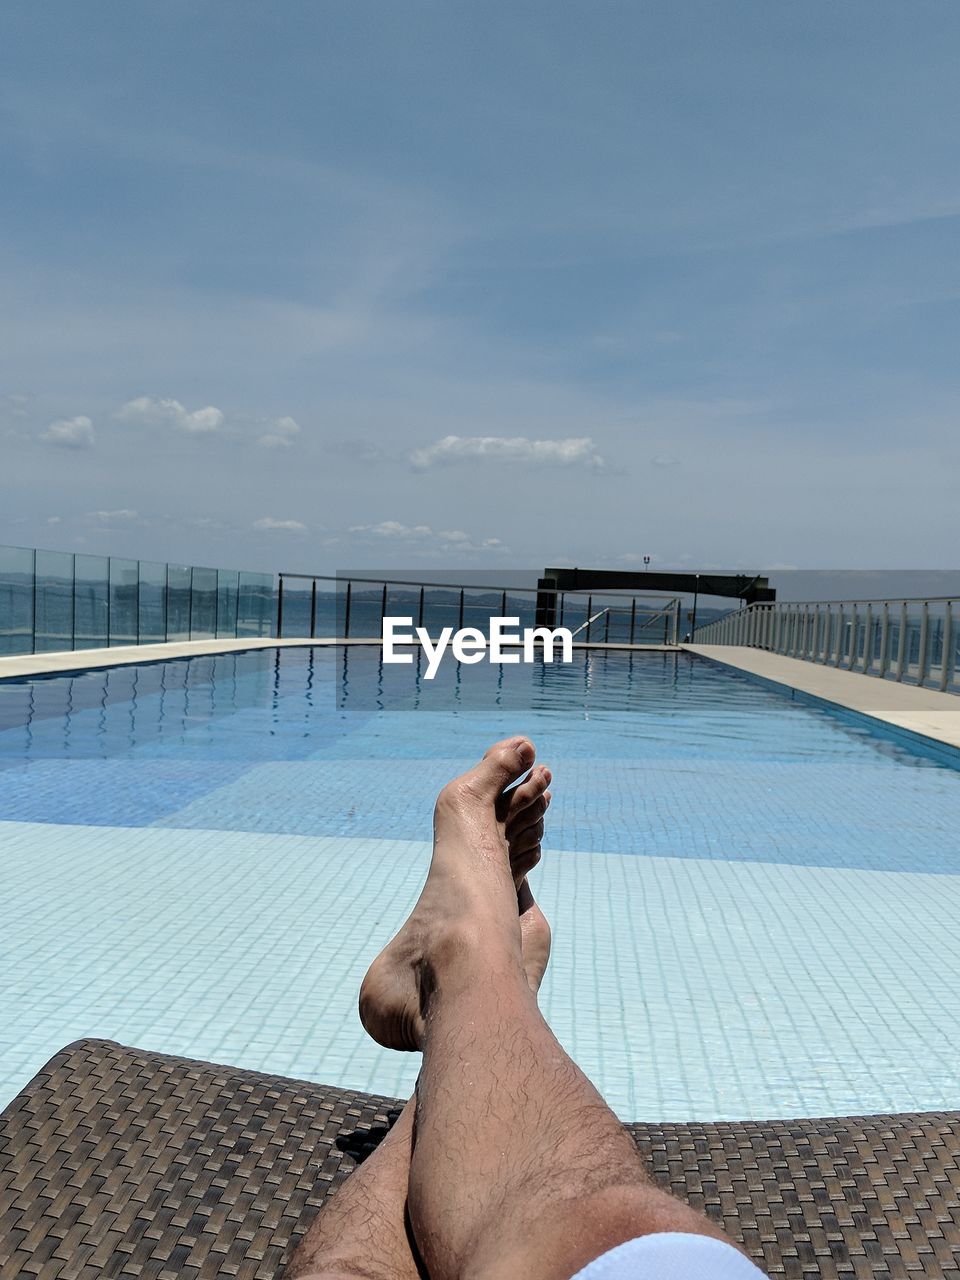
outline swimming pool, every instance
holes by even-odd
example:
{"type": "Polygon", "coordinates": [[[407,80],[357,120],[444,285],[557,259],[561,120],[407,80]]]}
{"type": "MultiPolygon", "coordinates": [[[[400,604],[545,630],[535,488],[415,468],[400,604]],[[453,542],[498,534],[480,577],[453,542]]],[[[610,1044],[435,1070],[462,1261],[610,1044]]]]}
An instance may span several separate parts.
{"type": "Polygon", "coordinates": [[[544,859],[533,880],[556,937],[542,1000],[554,1029],[625,1119],[736,1118],[960,1106],[960,1021],[954,996],[960,973],[960,773],[854,721],[797,702],[727,669],[686,655],[587,652],[566,666],[446,668],[429,684],[408,667],[383,668],[375,650],[302,648],[257,651],[0,683],[0,836],[4,851],[0,1076],[5,1100],[62,1044],[83,1034],[397,1095],[412,1087],[416,1062],[368,1043],[355,1017],[356,990],[370,956],[396,929],[415,897],[427,865],[432,800],[440,786],[498,736],[528,732],[556,775],[544,859]]]}

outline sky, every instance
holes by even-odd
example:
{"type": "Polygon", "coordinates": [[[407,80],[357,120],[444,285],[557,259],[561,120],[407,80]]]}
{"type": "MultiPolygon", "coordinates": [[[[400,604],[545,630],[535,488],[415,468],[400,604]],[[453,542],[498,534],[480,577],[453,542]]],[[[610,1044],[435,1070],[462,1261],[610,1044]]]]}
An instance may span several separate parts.
{"type": "Polygon", "coordinates": [[[6,0],[0,33],[0,543],[291,572],[578,566],[760,569],[954,569],[959,453],[960,8],[944,0],[806,0],[405,1],[203,0],[6,0]]]}

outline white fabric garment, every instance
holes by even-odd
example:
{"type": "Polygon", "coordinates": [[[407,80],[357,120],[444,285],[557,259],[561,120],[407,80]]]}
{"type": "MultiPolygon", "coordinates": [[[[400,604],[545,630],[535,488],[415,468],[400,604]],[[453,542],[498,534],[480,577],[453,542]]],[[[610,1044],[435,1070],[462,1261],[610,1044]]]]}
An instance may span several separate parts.
{"type": "Polygon", "coordinates": [[[714,1238],[688,1233],[663,1232],[650,1234],[625,1242],[590,1262],[574,1276],[571,1280],[767,1280],[766,1275],[742,1254],[730,1245],[714,1238]]]}

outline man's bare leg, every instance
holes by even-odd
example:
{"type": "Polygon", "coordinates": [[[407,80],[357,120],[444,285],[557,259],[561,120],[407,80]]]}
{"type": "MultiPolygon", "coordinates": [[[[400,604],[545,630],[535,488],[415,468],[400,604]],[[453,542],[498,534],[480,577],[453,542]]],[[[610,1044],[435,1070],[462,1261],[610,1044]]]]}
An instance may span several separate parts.
{"type": "MultiPolygon", "coordinates": [[[[351,1175],[323,1207],[289,1263],[283,1280],[418,1280],[423,1274],[407,1222],[406,1206],[412,1148],[415,1104],[411,1099],[376,1150],[351,1175]]],[[[544,813],[549,803],[550,772],[538,765],[529,778],[498,801],[505,817],[504,827],[513,877],[520,879],[512,909],[520,924],[522,961],[525,977],[534,993],[539,989],[549,957],[550,929],[534,900],[525,877],[539,859],[544,813]]]]}
{"type": "Polygon", "coordinates": [[[416,1095],[415,1139],[407,1206],[414,1237],[432,1280],[508,1280],[566,1280],[591,1260],[628,1239],[653,1232],[689,1232],[726,1239],[703,1215],[655,1187],[645,1172],[633,1142],[587,1078],[567,1056],[544,1021],[524,974],[520,924],[511,908],[515,891],[497,797],[533,763],[534,749],[526,739],[510,739],[491,748],[477,767],[444,789],[437,804],[434,859],[425,893],[401,933],[372,966],[361,993],[362,1016],[369,1031],[385,1043],[407,1038],[422,1048],[424,1059],[416,1095]]]}

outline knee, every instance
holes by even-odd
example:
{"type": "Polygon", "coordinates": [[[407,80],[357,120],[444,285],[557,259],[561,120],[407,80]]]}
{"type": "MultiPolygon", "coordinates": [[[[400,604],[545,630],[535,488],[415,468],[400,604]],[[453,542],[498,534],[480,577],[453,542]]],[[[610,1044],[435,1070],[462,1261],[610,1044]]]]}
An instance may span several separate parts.
{"type": "Polygon", "coordinates": [[[608,1249],[635,1237],[660,1232],[686,1232],[726,1239],[724,1232],[700,1211],[649,1182],[617,1184],[588,1193],[577,1208],[577,1216],[590,1232],[606,1242],[603,1248],[608,1249]]]}

